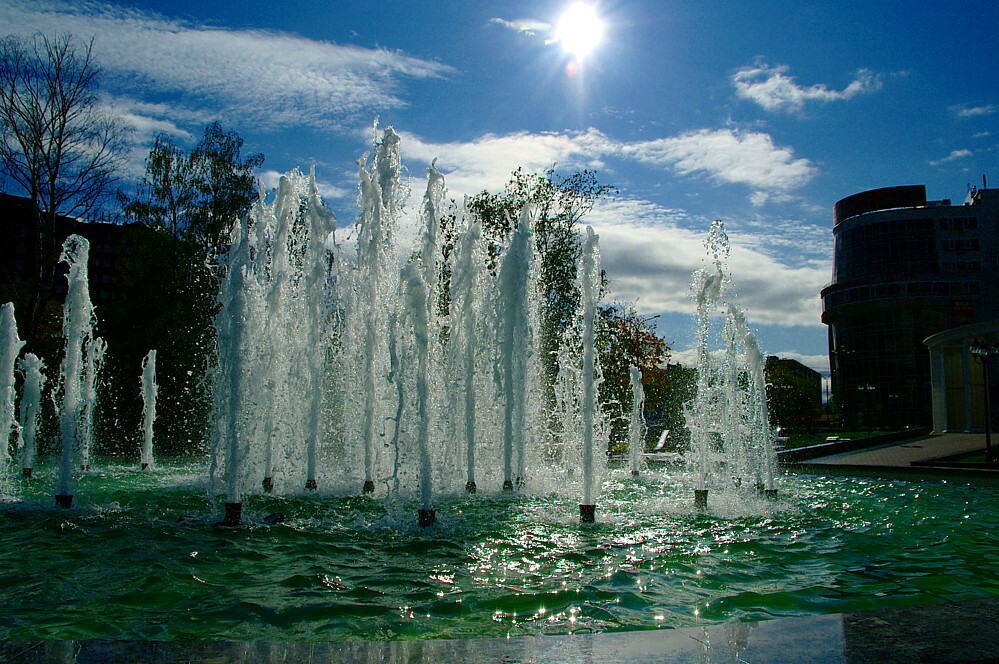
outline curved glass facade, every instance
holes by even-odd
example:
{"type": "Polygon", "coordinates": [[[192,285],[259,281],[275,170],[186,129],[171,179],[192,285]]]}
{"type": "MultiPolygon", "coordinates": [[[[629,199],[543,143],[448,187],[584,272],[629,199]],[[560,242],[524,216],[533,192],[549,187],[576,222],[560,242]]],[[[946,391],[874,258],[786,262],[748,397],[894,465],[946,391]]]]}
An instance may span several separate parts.
{"type": "Polygon", "coordinates": [[[997,254],[997,228],[999,224],[999,189],[974,192],[964,206],[951,206],[948,201],[926,203],[923,187],[896,187],[860,193],[842,200],[835,209],[833,281],[822,291],[823,320],[829,327],[829,346],[834,402],[847,426],[874,427],[930,426],[932,418],[929,354],[922,341],[943,330],[999,315],[999,258],[997,254]]]}

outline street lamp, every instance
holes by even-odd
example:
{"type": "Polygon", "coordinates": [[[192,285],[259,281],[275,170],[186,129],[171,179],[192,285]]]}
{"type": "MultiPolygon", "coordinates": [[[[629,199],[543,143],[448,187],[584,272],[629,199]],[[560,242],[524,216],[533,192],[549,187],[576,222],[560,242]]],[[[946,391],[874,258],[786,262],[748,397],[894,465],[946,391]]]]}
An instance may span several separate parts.
{"type": "Polygon", "coordinates": [[[991,442],[991,419],[989,373],[990,359],[999,355],[999,348],[994,339],[986,339],[978,338],[971,344],[969,350],[976,361],[982,365],[984,389],[985,427],[986,459],[986,463],[995,463],[991,442]]]}

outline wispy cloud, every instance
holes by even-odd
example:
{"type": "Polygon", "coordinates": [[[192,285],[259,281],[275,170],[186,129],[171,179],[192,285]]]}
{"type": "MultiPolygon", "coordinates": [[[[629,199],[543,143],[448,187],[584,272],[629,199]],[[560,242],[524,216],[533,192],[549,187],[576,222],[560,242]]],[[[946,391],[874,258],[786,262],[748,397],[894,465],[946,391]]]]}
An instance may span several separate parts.
{"type": "Polygon", "coordinates": [[[451,183],[464,193],[500,188],[509,178],[511,171],[520,166],[530,171],[540,170],[556,163],[563,166],[581,168],[600,168],[613,158],[668,169],[686,176],[706,175],[717,183],[743,185],[750,188],[754,203],[777,198],[808,183],[818,171],[809,160],[795,157],[791,149],[775,145],[771,136],[760,132],[741,132],[729,129],[692,131],[674,137],[636,142],[618,141],[591,127],[585,132],[488,134],[470,142],[456,143],[430,143],[410,134],[404,134],[403,150],[410,156],[426,161],[439,156],[441,166],[453,170],[451,183]]]}
{"type": "Polygon", "coordinates": [[[829,102],[849,99],[861,94],[879,89],[883,86],[880,76],[866,69],[857,72],[853,81],[843,90],[831,89],[824,84],[805,86],[799,85],[794,77],[788,75],[789,67],[785,65],[771,66],[764,63],[741,68],[732,75],[732,81],[738,96],[756,103],[768,111],[800,112],[808,102],[829,102]]]}
{"type": "Polygon", "coordinates": [[[951,107],[951,111],[955,113],[958,117],[967,118],[979,117],[992,115],[999,111],[999,105],[991,104],[982,106],[955,106],[951,107]]]}
{"type": "Polygon", "coordinates": [[[776,146],[771,136],[760,132],[740,132],[729,129],[710,130],[704,129],[673,137],[624,146],[624,151],[631,153],[641,161],[666,166],[682,174],[704,173],[716,181],[746,185],[756,192],[780,193],[802,186],[813,178],[817,170],[807,159],[795,158],[791,149],[776,146]]]}
{"type": "Polygon", "coordinates": [[[70,3],[44,0],[31,3],[0,0],[0,13],[8,33],[20,34],[68,32],[84,40],[94,36],[94,49],[107,74],[107,87],[135,91],[132,95],[179,95],[182,101],[169,105],[173,118],[205,112],[223,114],[255,129],[273,129],[292,125],[334,130],[351,125],[359,115],[407,105],[399,93],[402,80],[447,77],[454,72],[449,66],[385,49],[370,49],[318,41],[288,34],[250,30],[228,30],[199,25],[99,2],[70,3]]]}
{"type": "Polygon", "coordinates": [[[491,18],[488,23],[499,25],[505,28],[531,35],[537,34],[539,32],[543,32],[550,31],[552,26],[548,23],[534,19],[521,19],[507,20],[500,18],[491,18]]]}
{"type": "Polygon", "coordinates": [[[939,160],[929,162],[931,166],[936,166],[964,159],[973,155],[973,151],[966,149],[957,149],[959,150],[954,150],[947,156],[939,160]]]}

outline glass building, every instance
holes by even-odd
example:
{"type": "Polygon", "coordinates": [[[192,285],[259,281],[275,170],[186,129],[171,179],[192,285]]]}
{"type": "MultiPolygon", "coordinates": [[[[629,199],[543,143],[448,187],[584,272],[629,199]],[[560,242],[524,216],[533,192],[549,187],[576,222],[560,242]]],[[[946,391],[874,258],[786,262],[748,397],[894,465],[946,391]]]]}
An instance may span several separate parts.
{"type": "Polygon", "coordinates": [[[828,327],[833,399],[846,425],[856,427],[931,426],[932,416],[930,358],[923,340],[949,329],[999,319],[999,247],[996,242],[999,225],[999,189],[972,189],[963,205],[952,205],[949,200],[927,201],[924,185],[882,188],[857,194],[840,200],[834,207],[834,263],[831,283],[822,290],[823,321],[828,327]]]}

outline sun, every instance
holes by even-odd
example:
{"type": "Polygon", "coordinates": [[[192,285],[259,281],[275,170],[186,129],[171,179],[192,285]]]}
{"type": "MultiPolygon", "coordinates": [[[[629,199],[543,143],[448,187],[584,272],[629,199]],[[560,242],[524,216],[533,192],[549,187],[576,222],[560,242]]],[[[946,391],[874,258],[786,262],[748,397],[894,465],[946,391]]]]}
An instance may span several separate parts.
{"type": "Polygon", "coordinates": [[[570,6],[559,18],[554,31],[554,41],[560,43],[563,49],[580,61],[591,53],[602,40],[604,29],[604,22],[598,14],[594,6],[580,2],[570,6]]]}

